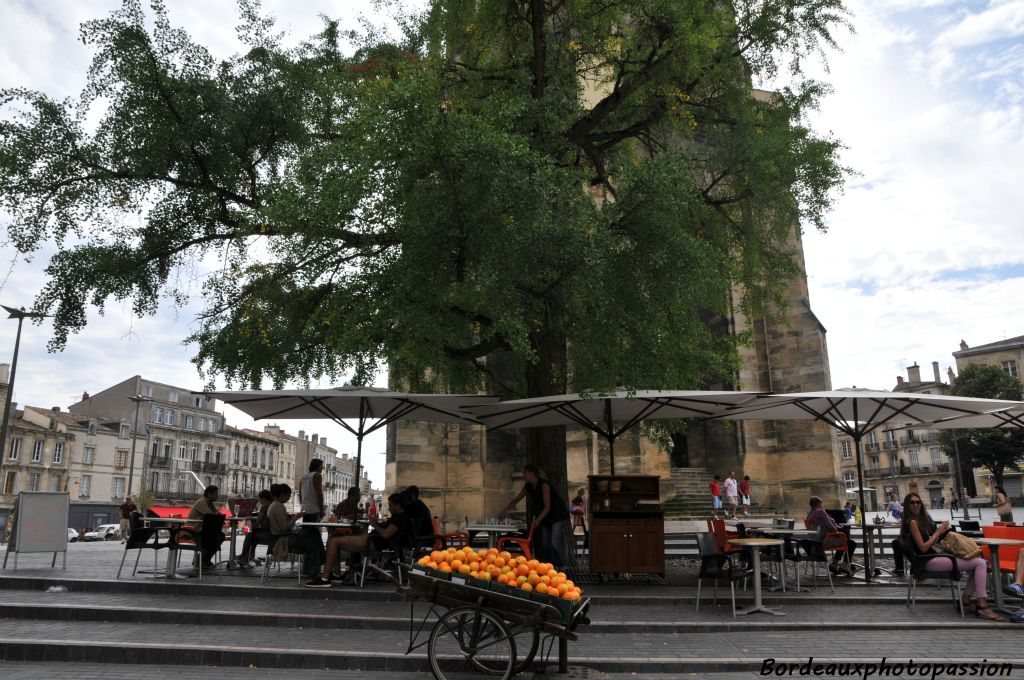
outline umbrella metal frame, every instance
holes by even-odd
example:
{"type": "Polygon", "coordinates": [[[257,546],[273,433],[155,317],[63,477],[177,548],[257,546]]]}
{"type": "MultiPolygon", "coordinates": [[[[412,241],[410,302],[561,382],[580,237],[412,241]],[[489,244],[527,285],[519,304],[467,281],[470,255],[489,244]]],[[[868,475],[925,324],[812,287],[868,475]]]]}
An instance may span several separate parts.
{"type": "Polygon", "coordinates": [[[520,408],[511,410],[501,415],[516,415],[512,419],[488,425],[492,429],[502,429],[512,427],[521,422],[545,412],[557,412],[576,424],[605,438],[609,444],[610,460],[610,474],[615,475],[615,455],[614,448],[615,440],[644,420],[657,419],[654,414],[665,407],[677,407],[682,405],[694,411],[693,418],[709,417],[718,412],[722,406],[734,406],[734,404],[722,404],[700,399],[688,399],[684,397],[649,397],[637,396],[631,398],[647,403],[642,409],[625,420],[619,428],[615,428],[612,415],[612,400],[621,397],[595,397],[595,400],[604,400],[603,423],[595,422],[577,407],[579,400],[550,402],[550,404],[525,404],[520,408]],[[715,407],[701,410],[697,406],[715,407]]]}

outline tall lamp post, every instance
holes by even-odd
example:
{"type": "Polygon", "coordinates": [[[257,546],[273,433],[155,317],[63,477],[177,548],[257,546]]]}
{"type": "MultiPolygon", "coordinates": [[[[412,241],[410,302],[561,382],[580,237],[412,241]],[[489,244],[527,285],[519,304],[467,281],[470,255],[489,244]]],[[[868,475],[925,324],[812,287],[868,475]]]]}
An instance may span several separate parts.
{"type": "Polygon", "coordinates": [[[10,372],[3,416],[0,425],[0,467],[2,467],[8,430],[9,417],[12,401],[20,343],[20,339],[24,318],[39,319],[48,316],[40,313],[26,312],[24,308],[16,309],[8,306],[0,305],[2,309],[8,312],[10,318],[18,318],[18,325],[16,340],[10,372]]]}
{"type": "Polygon", "coordinates": [[[129,469],[129,474],[127,486],[126,496],[132,496],[132,488],[134,468],[135,455],[138,432],[137,429],[138,425],[139,411],[141,403],[145,401],[151,401],[151,399],[138,394],[128,398],[135,403],[134,423],[132,430],[132,442],[130,454],[129,469]]]}

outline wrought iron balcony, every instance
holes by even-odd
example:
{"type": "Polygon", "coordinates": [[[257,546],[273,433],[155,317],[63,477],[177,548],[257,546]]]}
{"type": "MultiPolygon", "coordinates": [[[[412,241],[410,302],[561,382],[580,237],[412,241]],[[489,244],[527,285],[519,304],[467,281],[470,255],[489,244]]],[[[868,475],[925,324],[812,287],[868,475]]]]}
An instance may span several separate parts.
{"type": "Polygon", "coordinates": [[[151,456],[150,461],[150,467],[157,468],[169,468],[171,460],[170,458],[164,457],[151,456]]]}

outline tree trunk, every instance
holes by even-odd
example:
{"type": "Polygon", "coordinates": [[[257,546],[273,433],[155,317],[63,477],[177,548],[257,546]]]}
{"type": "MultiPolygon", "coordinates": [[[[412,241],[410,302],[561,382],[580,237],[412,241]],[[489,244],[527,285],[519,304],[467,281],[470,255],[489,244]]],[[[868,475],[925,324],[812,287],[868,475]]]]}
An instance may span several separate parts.
{"type": "MultiPolygon", "coordinates": [[[[537,362],[527,367],[527,387],[528,397],[538,397],[565,394],[567,390],[566,374],[567,370],[566,340],[563,334],[551,330],[551,325],[546,318],[545,323],[530,337],[537,356],[537,362]]],[[[554,489],[563,499],[567,499],[567,471],[565,426],[525,428],[519,432],[525,436],[527,460],[539,467],[554,489]]]]}

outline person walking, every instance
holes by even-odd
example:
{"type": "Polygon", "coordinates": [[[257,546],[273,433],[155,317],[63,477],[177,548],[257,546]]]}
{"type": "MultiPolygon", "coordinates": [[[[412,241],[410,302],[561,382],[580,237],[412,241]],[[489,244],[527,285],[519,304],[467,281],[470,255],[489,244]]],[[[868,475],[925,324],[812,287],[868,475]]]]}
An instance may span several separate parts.
{"type": "Polygon", "coordinates": [[[750,478],[748,475],[744,475],[743,479],[740,481],[738,489],[743,507],[743,512],[744,516],[750,516],[751,492],[750,478]]]}
{"type": "Polygon", "coordinates": [[[120,523],[121,542],[123,545],[130,536],[131,530],[131,512],[138,512],[138,506],[133,502],[131,496],[127,496],[122,504],[118,508],[120,523]]]}
{"type": "Polygon", "coordinates": [[[713,519],[718,519],[717,510],[722,508],[722,504],[720,482],[720,476],[716,474],[708,484],[708,488],[713,501],[712,516],[713,519]]]}
{"type": "Polygon", "coordinates": [[[735,472],[731,471],[724,484],[726,500],[730,508],[729,512],[729,516],[735,520],[736,514],[738,507],[738,487],[735,472]]]}
{"type": "Polygon", "coordinates": [[[1012,506],[1003,487],[999,486],[995,486],[995,501],[993,505],[998,513],[1000,522],[1013,522],[1013,517],[1012,506]]]}
{"type": "Polygon", "coordinates": [[[526,464],[523,469],[524,486],[516,496],[503,510],[499,516],[503,520],[524,496],[530,496],[530,509],[535,514],[531,527],[534,532],[534,540],[537,544],[537,559],[552,563],[561,571],[567,564],[566,542],[569,516],[568,504],[557,493],[546,479],[540,476],[539,468],[532,464],[526,464]]]}

